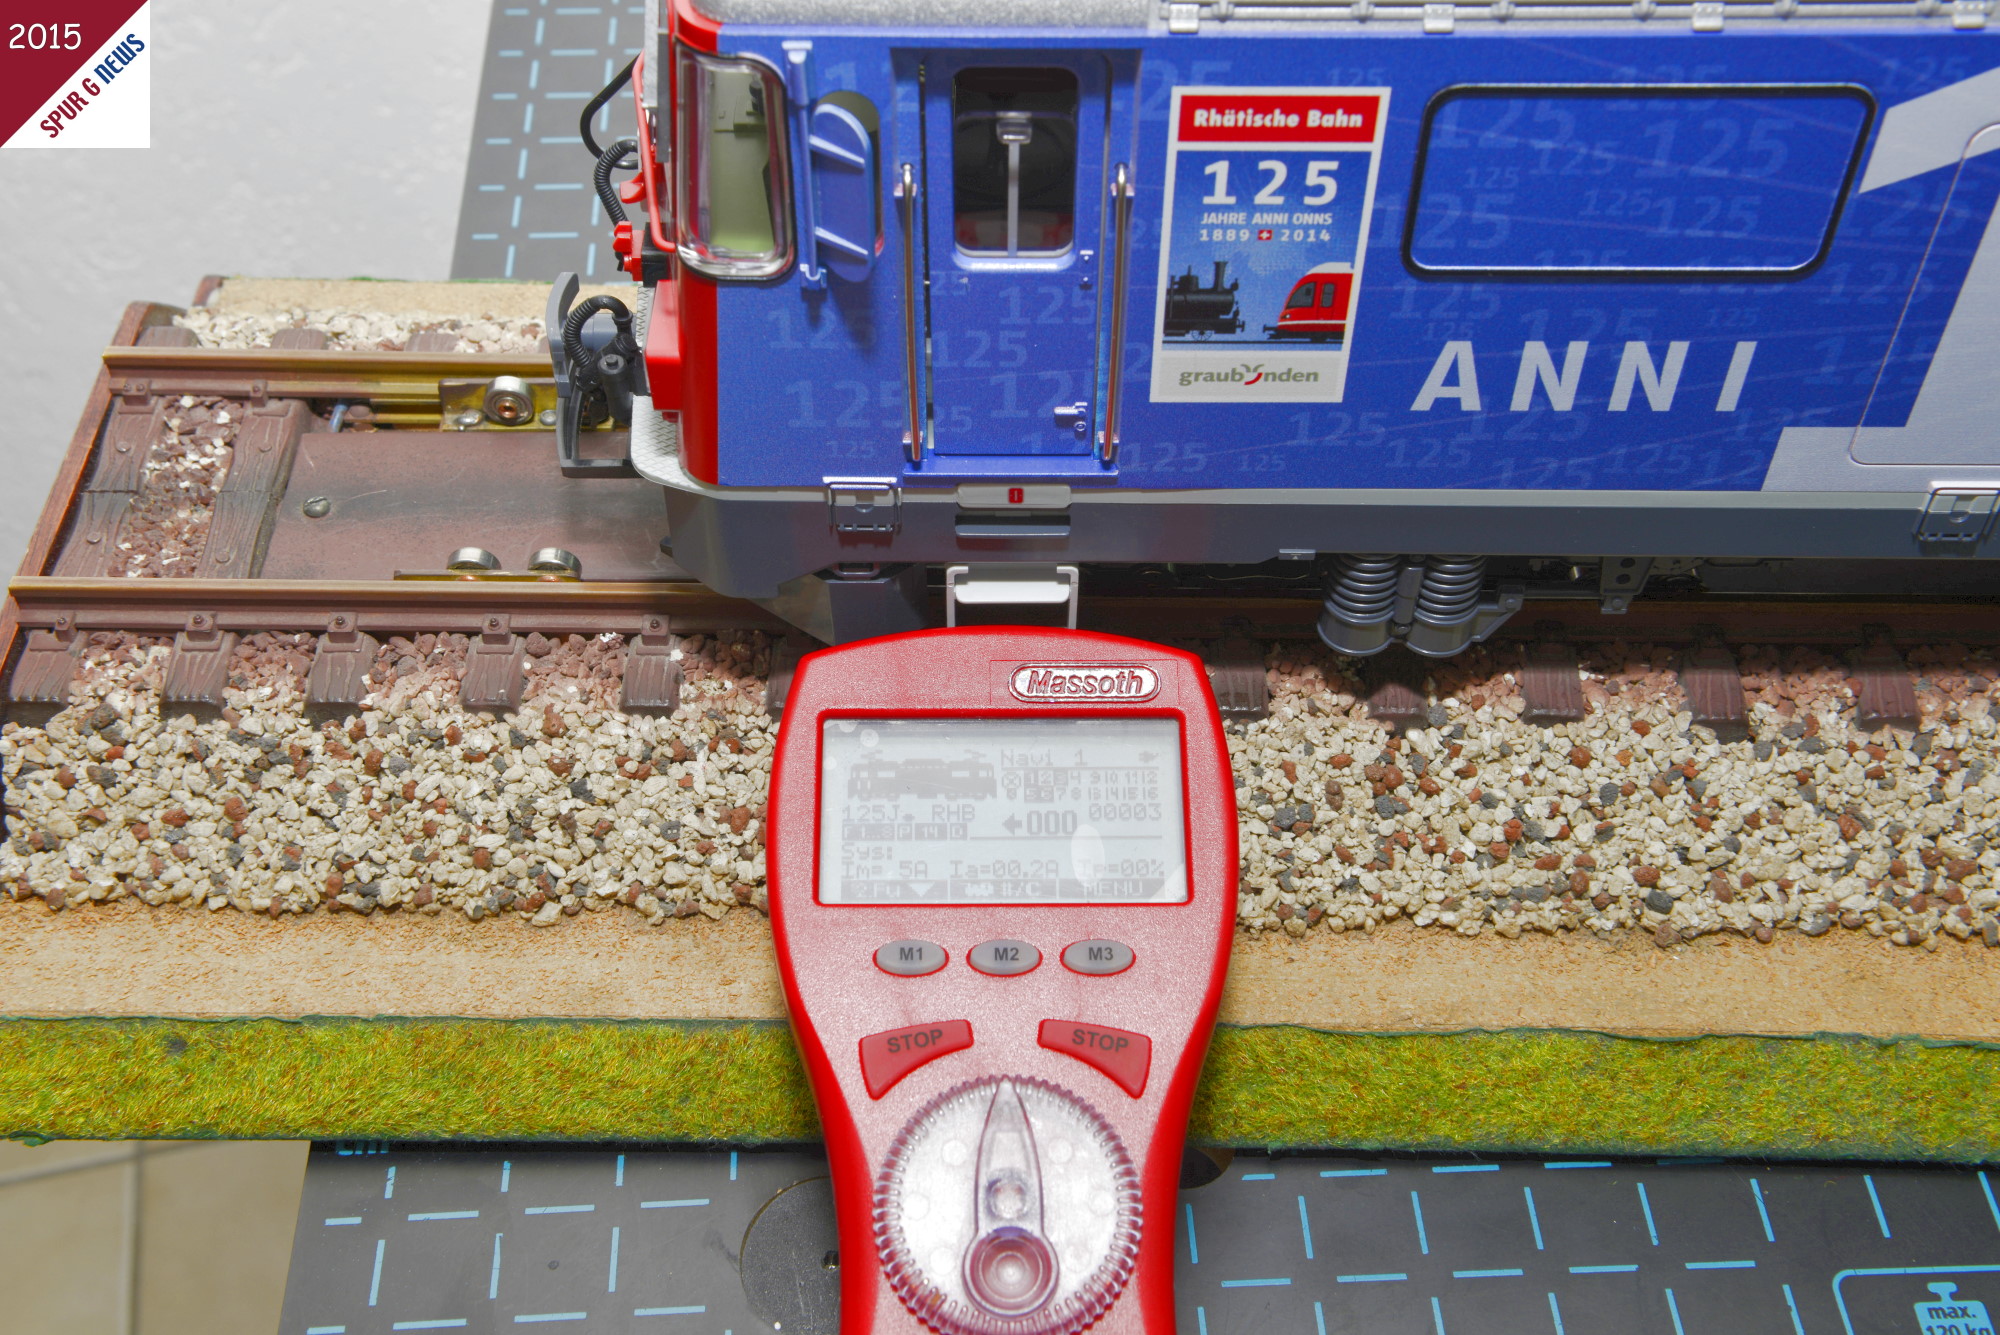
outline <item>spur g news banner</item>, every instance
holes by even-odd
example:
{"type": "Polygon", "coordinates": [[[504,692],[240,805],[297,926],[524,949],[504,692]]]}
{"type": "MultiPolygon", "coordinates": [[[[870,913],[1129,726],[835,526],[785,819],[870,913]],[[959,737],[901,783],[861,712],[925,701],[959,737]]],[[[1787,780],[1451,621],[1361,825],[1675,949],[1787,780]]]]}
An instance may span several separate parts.
{"type": "Polygon", "coordinates": [[[0,0],[0,144],[7,148],[150,148],[150,87],[153,58],[149,0],[0,0]]]}

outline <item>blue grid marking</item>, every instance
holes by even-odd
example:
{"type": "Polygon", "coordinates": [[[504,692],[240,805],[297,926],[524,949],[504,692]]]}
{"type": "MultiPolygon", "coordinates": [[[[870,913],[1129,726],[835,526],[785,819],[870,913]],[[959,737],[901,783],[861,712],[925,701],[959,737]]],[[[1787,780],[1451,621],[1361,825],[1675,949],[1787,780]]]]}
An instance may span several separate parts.
{"type": "Polygon", "coordinates": [[[1194,1220],[1194,1214],[1192,1204],[1184,1203],[1184,1209],[1185,1229],[1187,1238],[1190,1264],[1199,1264],[1199,1259],[1194,1220]]]}
{"type": "Polygon", "coordinates": [[[640,1208],[645,1209],[668,1208],[681,1208],[706,1206],[711,1203],[710,1198],[688,1198],[668,1200],[648,1201],[641,1202],[640,1208]]]}
{"type": "Polygon", "coordinates": [[[1629,1273],[1636,1272],[1639,1268],[1638,1264],[1609,1264],[1601,1265],[1569,1266],[1568,1271],[1572,1274],[1629,1273]]]}
{"type": "Polygon", "coordinates": [[[530,1207],[524,1210],[525,1215],[539,1215],[594,1212],[596,1207],[594,1203],[582,1204],[530,1207]]]}
{"type": "Polygon", "coordinates": [[[1547,1295],[1556,1335],[1565,1335],[1561,1314],[1556,1295],[1553,1291],[1547,1295]]]}
{"type": "Polygon", "coordinates": [[[325,1226],[343,1226],[358,1225],[363,1222],[362,1218],[357,1216],[349,1217],[332,1217],[324,1220],[325,1226]]]}
{"type": "Polygon", "coordinates": [[[707,1313],[706,1305],[694,1305],[692,1306],[676,1306],[654,1307],[634,1309],[633,1315],[638,1317],[653,1316],[693,1315],[707,1313]]]}
{"type": "Polygon", "coordinates": [[[534,1314],[518,1314],[513,1317],[514,1324],[534,1324],[560,1322],[581,1321],[588,1319],[588,1312],[570,1312],[534,1314]]]}
{"type": "Polygon", "coordinates": [[[1219,1286],[1225,1289],[1243,1288],[1282,1287],[1291,1286],[1292,1280],[1288,1277],[1274,1277],[1272,1278],[1261,1278],[1230,1280],[1221,1281],[1219,1286]]]}
{"type": "Polygon", "coordinates": [[[1584,1169],[1609,1168],[1613,1166],[1612,1161],[1550,1161],[1543,1164],[1544,1169],[1584,1169]]]}
{"type": "MultiPolygon", "coordinates": [[[[1386,1175],[1388,1170],[1384,1168],[1321,1170],[1318,1175],[1322,1178],[1341,1178],[1375,1176],[1386,1175]]],[[[2000,1219],[2000,1214],[1996,1214],[1996,1219],[2000,1219]]]]}
{"type": "Polygon", "coordinates": [[[1510,1269],[1466,1270],[1454,1270],[1452,1274],[1454,1278],[1466,1279],[1504,1277],[1520,1277],[1524,1275],[1524,1270],[1516,1268],[1510,1269]]]}
{"type": "Polygon", "coordinates": [[[1310,1261],[1314,1259],[1314,1250],[1311,1229],[1306,1200],[1302,1194],[1297,1197],[1304,1246],[1305,1258],[1310,1261]]]}
{"type": "Polygon", "coordinates": [[[1545,1250],[1543,1237],[1532,1192],[1532,1188],[1524,1186],[1523,1191],[1537,1251],[1545,1250]]]}
{"type": "Polygon", "coordinates": [[[1271,1180],[1275,1180],[1275,1173],[1246,1173],[1241,1176],[1239,1180],[1247,1182],[1250,1181],[1271,1180]]]}
{"type": "Polygon", "coordinates": [[[1437,1165],[1432,1167],[1431,1171],[1436,1174],[1474,1172],[1499,1172],[1500,1164],[1459,1164],[1457,1165],[1437,1165]]]}
{"type": "Polygon", "coordinates": [[[1359,1283],[1392,1282],[1408,1281],[1408,1273],[1379,1273],[1372,1274],[1338,1275],[1335,1280],[1340,1284],[1359,1283]]]}
{"type": "Polygon", "coordinates": [[[424,1330],[455,1328],[464,1328],[469,1324],[466,1318],[449,1318],[402,1321],[392,1322],[391,1331],[424,1330]]]}
{"type": "Polygon", "coordinates": [[[1760,1218],[1767,1242],[1776,1242],[1768,1212],[1758,1179],[1752,1178],[1750,1182],[1760,1218]]]}
{"type": "Polygon", "coordinates": [[[1890,1239],[1892,1235],[1883,1210],[1877,1190],[1873,1182],[1872,1175],[1864,1175],[1864,1180],[1883,1239],[1890,1239]]]}
{"type": "Polygon", "coordinates": [[[1659,1246],[1659,1237],[1644,1184],[1641,1182],[1636,1184],[1638,1194],[1652,1246],[1659,1246]]]}
{"type": "Polygon", "coordinates": [[[407,1215],[408,1221],[413,1222],[478,1218],[480,1213],[477,1209],[476,1210],[450,1211],[411,1213],[407,1215]]]}
{"type": "Polygon", "coordinates": [[[1692,1271],[1742,1269],[1755,1268],[1757,1263],[1753,1260],[1730,1260],[1722,1261],[1685,1262],[1685,1269],[1692,1271]]]}
{"type": "Polygon", "coordinates": [[[1429,1252],[1425,1223],[1418,1192],[1413,1190],[1410,1194],[1421,1254],[1428,1256],[1429,1252]]]}

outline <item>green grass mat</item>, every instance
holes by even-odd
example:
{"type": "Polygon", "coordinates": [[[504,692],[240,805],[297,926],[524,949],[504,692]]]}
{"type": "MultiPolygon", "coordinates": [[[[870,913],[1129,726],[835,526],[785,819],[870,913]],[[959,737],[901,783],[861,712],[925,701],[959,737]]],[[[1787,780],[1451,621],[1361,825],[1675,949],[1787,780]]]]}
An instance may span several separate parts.
{"type": "MultiPolygon", "coordinates": [[[[653,1022],[0,1020],[0,1136],[64,1138],[160,1137],[716,1141],[798,1141],[817,1135],[809,1094],[787,1030],[778,1024],[653,1022]]],[[[1986,1047],[1830,1037],[1791,1039],[1714,1037],[1667,1043],[1555,1031],[1365,1036],[1283,1026],[1218,1030],[1195,1105],[1191,1133],[1199,1142],[1243,1146],[1849,1157],[1983,1161],[2000,1159],[2000,1053],[1986,1047]]]]}

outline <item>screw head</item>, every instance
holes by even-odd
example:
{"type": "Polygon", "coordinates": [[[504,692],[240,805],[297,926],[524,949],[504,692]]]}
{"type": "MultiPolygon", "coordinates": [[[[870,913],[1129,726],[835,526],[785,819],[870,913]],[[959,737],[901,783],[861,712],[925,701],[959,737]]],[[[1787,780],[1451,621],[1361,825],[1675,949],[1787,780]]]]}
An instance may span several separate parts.
{"type": "Polygon", "coordinates": [[[315,519],[325,517],[331,510],[331,500],[324,496],[315,496],[306,500],[301,508],[306,517],[315,519]]]}

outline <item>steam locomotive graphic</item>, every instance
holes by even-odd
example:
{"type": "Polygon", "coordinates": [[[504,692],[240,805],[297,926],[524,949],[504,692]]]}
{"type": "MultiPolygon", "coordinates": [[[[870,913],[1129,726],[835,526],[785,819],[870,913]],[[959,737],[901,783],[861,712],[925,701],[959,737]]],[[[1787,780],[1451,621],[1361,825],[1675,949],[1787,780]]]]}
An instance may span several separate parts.
{"type": "MultiPolygon", "coordinates": [[[[1277,323],[1261,326],[1270,339],[1300,338],[1319,343],[1345,341],[1353,284],[1353,265],[1331,261],[1314,267],[1295,283],[1277,317],[1277,323]]],[[[1207,338],[1240,334],[1246,327],[1239,303],[1240,280],[1228,279],[1228,260],[1214,260],[1213,282],[1201,286],[1191,267],[1173,279],[1167,288],[1163,332],[1169,338],[1207,338]]]]}
{"type": "Polygon", "coordinates": [[[1241,332],[1245,326],[1237,299],[1239,281],[1225,281],[1229,261],[1214,260],[1214,283],[1200,287],[1192,268],[1173,279],[1168,288],[1163,329],[1165,336],[1171,338],[1227,336],[1241,332]]]}

